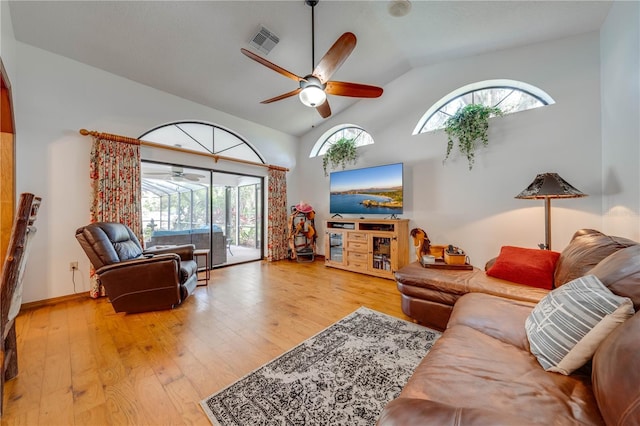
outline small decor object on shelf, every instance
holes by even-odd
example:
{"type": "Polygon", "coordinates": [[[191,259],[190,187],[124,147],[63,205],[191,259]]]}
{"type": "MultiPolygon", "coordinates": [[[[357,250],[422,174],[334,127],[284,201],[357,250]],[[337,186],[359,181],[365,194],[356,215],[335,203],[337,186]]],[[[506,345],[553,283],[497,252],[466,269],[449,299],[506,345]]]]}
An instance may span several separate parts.
{"type": "Polygon", "coordinates": [[[467,157],[470,171],[472,169],[475,159],[476,142],[481,141],[484,146],[488,146],[488,121],[491,116],[499,116],[504,115],[499,107],[491,107],[479,104],[469,104],[459,109],[445,123],[445,131],[448,136],[447,152],[443,163],[448,159],[454,144],[454,139],[457,139],[460,152],[467,157]]]}
{"type": "Polygon", "coordinates": [[[422,258],[422,263],[425,264],[435,264],[436,260],[435,256],[431,255],[423,255],[422,258]]]}
{"type": "Polygon", "coordinates": [[[427,235],[426,231],[420,228],[414,228],[410,231],[410,235],[413,239],[413,244],[415,248],[416,254],[416,260],[419,262],[422,256],[426,255],[430,255],[430,241],[427,235]]]}
{"type": "Polygon", "coordinates": [[[442,246],[431,245],[431,255],[425,255],[420,258],[419,263],[422,267],[430,269],[461,270],[473,270],[474,268],[470,263],[469,258],[462,249],[452,246],[454,245],[442,246]],[[437,246],[437,250],[433,249],[437,246]]]}
{"type": "Polygon", "coordinates": [[[441,259],[442,260],[444,256],[444,250],[448,247],[444,245],[431,245],[429,250],[429,254],[432,255],[437,259],[441,259]]]}
{"type": "Polygon", "coordinates": [[[463,265],[467,263],[467,257],[464,251],[461,249],[450,244],[446,250],[445,249],[444,256],[444,260],[446,264],[453,265],[463,265]]]}
{"type": "Polygon", "coordinates": [[[355,164],[357,157],[355,139],[340,138],[337,142],[333,143],[325,153],[323,157],[323,169],[326,177],[328,174],[327,167],[330,166],[331,170],[341,166],[344,170],[347,164],[355,164]]]}

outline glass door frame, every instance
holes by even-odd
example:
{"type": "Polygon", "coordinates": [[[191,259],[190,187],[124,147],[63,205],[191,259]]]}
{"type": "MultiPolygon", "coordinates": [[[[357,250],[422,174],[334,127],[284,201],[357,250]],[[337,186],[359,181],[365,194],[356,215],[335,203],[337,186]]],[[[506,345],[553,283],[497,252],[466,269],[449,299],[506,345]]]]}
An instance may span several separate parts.
{"type": "MultiPolygon", "coordinates": [[[[264,210],[265,202],[265,178],[264,176],[235,172],[227,170],[219,170],[169,162],[142,159],[142,163],[146,163],[170,167],[182,167],[190,170],[194,170],[209,174],[207,192],[208,202],[206,207],[209,224],[209,249],[213,250],[214,237],[213,228],[214,223],[213,200],[214,174],[227,174],[237,176],[244,176],[257,179],[255,199],[256,199],[255,220],[256,249],[259,249],[259,256],[255,258],[237,262],[229,263],[228,259],[223,263],[216,265],[212,265],[214,254],[213,252],[208,256],[209,262],[206,269],[215,269],[241,263],[257,261],[264,259],[264,243],[265,221],[266,219],[264,210]]],[[[225,196],[225,238],[228,238],[229,221],[233,220],[236,224],[235,228],[236,232],[234,239],[237,243],[238,227],[238,216],[239,212],[237,207],[235,217],[230,217],[228,208],[229,200],[225,196]]],[[[236,204],[238,203],[239,195],[239,189],[241,185],[236,187],[236,204]]],[[[224,244],[224,251],[229,250],[229,239],[224,244]]],[[[229,192],[225,190],[225,194],[229,192]]]]}

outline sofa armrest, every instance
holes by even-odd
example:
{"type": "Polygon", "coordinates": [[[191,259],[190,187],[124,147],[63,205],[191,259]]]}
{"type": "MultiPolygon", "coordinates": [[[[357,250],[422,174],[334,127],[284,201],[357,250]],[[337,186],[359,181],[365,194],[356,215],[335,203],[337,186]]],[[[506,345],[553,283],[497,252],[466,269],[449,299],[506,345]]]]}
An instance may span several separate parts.
{"type": "Polygon", "coordinates": [[[191,244],[187,244],[181,245],[159,248],[154,248],[148,249],[143,252],[144,255],[158,255],[165,254],[174,253],[178,255],[182,261],[194,260],[193,252],[195,249],[195,245],[191,244]]]}
{"type": "Polygon", "coordinates": [[[104,286],[108,296],[116,312],[137,312],[169,308],[181,302],[179,271],[180,257],[175,254],[166,254],[145,258],[139,258],[102,267],[96,271],[99,280],[104,286]]]}
{"type": "Polygon", "coordinates": [[[484,426],[489,425],[496,426],[529,425],[526,419],[494,411],[478,408],[456,407],[434,401],[422,399],[402,397],[392,401],[386,406],[377,422],[378,426],[434,425],[442,426],[451,425],[459,426],[463,425],[476,426],[484,426]]]}
{"type": "Polygon", "coordinates": [[[173,253],[163,254],[157,254],[149,253],[144,256],[104,266],[96,270],[96,273],[101,276],[110,272],[123,269],[130,270],[134,270],[128,268],[146,268],[147,266],[165,262],[171,263],[180,261],[180,257],[173,253]]]}

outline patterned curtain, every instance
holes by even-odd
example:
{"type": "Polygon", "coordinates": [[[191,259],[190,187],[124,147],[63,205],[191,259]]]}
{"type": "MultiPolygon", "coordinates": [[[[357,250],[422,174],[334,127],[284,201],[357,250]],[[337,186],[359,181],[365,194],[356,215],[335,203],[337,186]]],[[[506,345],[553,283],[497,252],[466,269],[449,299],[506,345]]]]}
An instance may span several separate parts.
{"type": "Polygon", "coordinates": [[[288,233],[288,219],[286,185],[286,172],[282,170],[278,170],[270,168],[268,175],[268,215],[267,234],[268,247],[267,258],[268,262],[286,259],[288,255],[288,243],[287,239],[288,233]]]}
{"type": "MultiPolygon", "coordinates": [[[[117,222],[125,224],[131,228],[141,242],[145,240],[142,237],[141,202],[140,149],[139,144],[107,139],[103,137],[95,137],[90,158],[90,176],[92,184],[92,204],[90,210],[90,222],[117,222]]],[[[91,267],[90,275],[91,283],[90,296],[94,298],[105,295],[104,288],[98,284],[95,272],[91,267]]]]}

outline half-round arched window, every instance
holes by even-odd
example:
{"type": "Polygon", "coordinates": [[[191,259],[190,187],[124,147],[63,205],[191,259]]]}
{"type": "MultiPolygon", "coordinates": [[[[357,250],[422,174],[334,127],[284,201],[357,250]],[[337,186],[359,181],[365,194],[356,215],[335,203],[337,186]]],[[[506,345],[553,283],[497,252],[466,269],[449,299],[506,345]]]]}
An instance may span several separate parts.
{"type": "Polygon", "coordinates": [[[343,138],[355,140],[356,147],[372,144],[375,142],[374,141],[370,134],[360,127],[352,124],[342,124],[331,129],[323,134],[318,140],[311,151],[310,158],[324,155],[331,145],[343,138]]]}
{"type": "Polygon", "coordinates": [[[442,98],[429,108],[419,121],[414,130],[413,135],[443,128],[446,121],[461,108],[469,104],[480,104],[493,107],[499,107],[504,114],[508,114],[553,104],[556,102],[544,91],[534,86],[520,81],[500,79],[498,80],[488,80],[467,85],[453,91],[442,98]]]}
{"type": "Polygon", "coordinates": [[[200,152],[223,155],[225,156],[265,164],[264,160],[253,146],[232,131],[212,124],[194,121],[182,121],[162,125],[144,133],[139,139],[164,145],[173,146],[200,152]]]}

